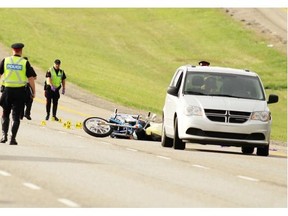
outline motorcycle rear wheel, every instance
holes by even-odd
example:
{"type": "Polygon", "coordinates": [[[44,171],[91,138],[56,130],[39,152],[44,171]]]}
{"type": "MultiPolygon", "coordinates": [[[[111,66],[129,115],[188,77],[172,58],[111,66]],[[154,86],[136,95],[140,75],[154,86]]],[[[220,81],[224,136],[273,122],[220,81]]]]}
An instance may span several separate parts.
{"type": "Polygon", "coordinates": [[[110,135],[113,131],[113,128],[109,125],[107,125],[108,121],[102,118],[98,117],[90,117],[86,119],[85,119],[83,123],[83,130],[88,134],[95,137],[106,137],[110,135]]]}

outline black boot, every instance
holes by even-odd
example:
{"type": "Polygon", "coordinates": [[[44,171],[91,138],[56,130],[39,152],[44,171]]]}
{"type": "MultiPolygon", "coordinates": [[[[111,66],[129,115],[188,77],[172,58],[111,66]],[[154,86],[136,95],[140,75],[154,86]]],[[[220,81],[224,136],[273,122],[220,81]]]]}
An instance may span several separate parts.
{"type": "MultiPolygon", "coordinates": [[[[29,120],[32,120],[31,116],[27,114],[24,115],[25,117],[26,118],[29,120]]],[[[23,117],[22,116],[22,118],[23,118],[23,117]]]]}
{"type": "Polygon", "coordinates": [[[1,132],[3,133],[2,136],[0,143],[6,143],[8,139],[7,138],[7,133],[5,133],[1,132]]]}
{"type": "Polygon", "coordinates": [[[31,116],[31,112],[32,104],[33,100],[30,99],[27,103],[26,101],[26,108],[24,116],[25,117],[29,120],[32,120],[31,116]]]}
{"type": "Polygon", "coordinates": [[[8,139],[7,138],[9,126],[10,119],[3,118],[1,119],[2,123],[2,137],[0,142],[2,143],[6,143],[8,139]]]}
{"type": "Polygon", "coordinates": [[[50,114],[48,112],[45,119],[48,120],[49,120],[50,114]]]}
{"type": "Polygon", "coordinates": [[[10,141],[10,145],[16,145],[18,144],[16,140],[16,136],[20,125],[20,121],[14,121],[12,125],[11,131],[12,133],[10,141]]]}
{"type": "Polygon", "coordinates": [[[8,144],[13,145],[18,145],[17,140],[16,142],[16,137],[12,135],[10,141],[10,143],[8,144]]]}

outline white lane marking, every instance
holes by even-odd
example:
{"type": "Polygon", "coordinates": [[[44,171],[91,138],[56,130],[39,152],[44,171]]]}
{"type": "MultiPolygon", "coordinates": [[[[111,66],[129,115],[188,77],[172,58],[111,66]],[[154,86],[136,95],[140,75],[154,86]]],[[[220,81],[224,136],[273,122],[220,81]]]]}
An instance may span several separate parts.
{"type": "Polygon", "coordinates": [[[157,157],[162,159],[171,160],[171,158],[159,155],[157,155],[157,157]]]}
{"type": "Polygon", "coordinates": [[[200,165],[196,164],[195,164],[192,166],[199,168],[205,169],[209,169],[211,168],[200,165]]]}
{"type": "Polygon", "coordinates": [[[1,170],[0,171],[0,175],[5,176],[11,176],[11,174],[5,171],[1,170]]]}
{"type": "Polygon", "coordinates": [[[245,176],[239,175],[236,177],[246,180],[258,182],[260,180],[258,179],[257,179],[245,176]]]}
{"type": "Polygon", "coordinates": [[[107,145],[107,144],[111,144],[111,143],[103,141],[101,142],[99,142],[99,143],[107,145]]]}
{"type": "Polygon", "coordinates": [[[33,190],[39,190],[42,188],[34,184],[28,182],[24,182],[23,184],[24,186],[29,188],[33,190]]]}
{"type": "Polygon", "coordinates": [[[138,150],[130,148],[126,148],[126,150],[130,151],[137,152],[138,150]]]}
{"type": "Polygon", "coordinates": [[[69,207],[80,207],[78,204],[70,200],[62,198],[59,198],[58,201],[64,204],[69,207]]]}

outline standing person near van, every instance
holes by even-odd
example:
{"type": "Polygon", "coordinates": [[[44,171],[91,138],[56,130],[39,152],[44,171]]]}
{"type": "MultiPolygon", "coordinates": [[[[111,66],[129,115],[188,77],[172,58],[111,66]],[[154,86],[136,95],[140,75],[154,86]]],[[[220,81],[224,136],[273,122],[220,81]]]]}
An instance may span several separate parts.
{"type": "Polygon", "coordinates": [[[52,113],[52,115],[55,121],[59,121],[58,117],[56,116],[57,112],[58,105],[58,101],[60,97],[60,93],[59,92],[62,86],[62,94],[65,94],[65,84],[66,76],[64,70],[60,69],[61,62],[59,59],[55,59],[53,67],[47,70],[46,77],[45,93],[46,101],[46,112],[47,114],[45,119],[49,121],[51,106],[51,102],[53,102],[52,113]]]}
{"type": "Polygon", "coordinates": [[[24,44],[20,43],[16,43],[11,45],[13,55],[5,58],[1,61],[0,66],[0,77],[4,76],[3,77],[3,84],[4,88],[0,100],[0,104],[3,108],[3,112],[1,121],[2,125],[2,136],[1,143],[6,143],[8,139],[8,134],[10,119],[10,114],[12,110],[12,121],[11,134],[10,145],[17,145],[16,137],[20,124],[20,116],[23,111],[24,102],[25,96],[25,86],[27,82],[27,78],[33,93],[32,97],[35,97],[35,84],[33,74],[30,63],[26,59],[22,58],[22,51],[24,44]]]}

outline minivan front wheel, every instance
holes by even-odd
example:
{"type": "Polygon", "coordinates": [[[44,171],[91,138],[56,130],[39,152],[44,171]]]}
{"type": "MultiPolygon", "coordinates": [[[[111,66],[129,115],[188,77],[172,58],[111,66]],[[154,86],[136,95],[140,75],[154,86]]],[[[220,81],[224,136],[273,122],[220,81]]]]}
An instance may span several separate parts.
{"type": "Polygon", "coordinates": [[[182,141],[179,137],[178,130],[178,119],[176,116],[174,126],[174,134],[173,147],[174,149],[183,150],[185,149],[186,143],[182,141]]]}
{"type": "Polygon", "coordinates": [[[167,147],[171,148],[173,145],[173,139],[170,138],[166,136],[166,134],[164,124],[164,122],[162,128],[161,144],[163,147],[167,147]]]}

